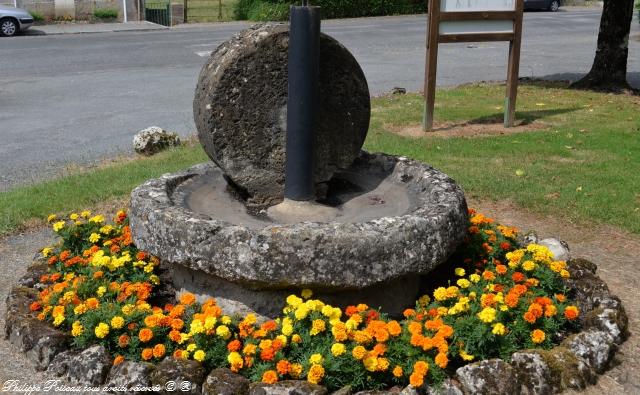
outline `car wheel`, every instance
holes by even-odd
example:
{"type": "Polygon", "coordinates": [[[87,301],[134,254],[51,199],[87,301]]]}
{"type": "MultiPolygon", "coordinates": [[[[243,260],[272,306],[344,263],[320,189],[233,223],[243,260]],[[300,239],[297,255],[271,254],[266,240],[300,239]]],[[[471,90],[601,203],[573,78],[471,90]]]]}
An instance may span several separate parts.
{"type": "Polygon", "coordinates": [[[552,0],[549,6],[549,11],[556,12],[558,11],[560,6],[559,1],[560,0],[552,0]]]}
{"type": "Polygon", "coordinates": [[[5,19],[0,20],[0,35],[5,36],[14,36],[19,30],[19,28],[17,23],[14,19],[8,18],[3,18],[5,19]]]}

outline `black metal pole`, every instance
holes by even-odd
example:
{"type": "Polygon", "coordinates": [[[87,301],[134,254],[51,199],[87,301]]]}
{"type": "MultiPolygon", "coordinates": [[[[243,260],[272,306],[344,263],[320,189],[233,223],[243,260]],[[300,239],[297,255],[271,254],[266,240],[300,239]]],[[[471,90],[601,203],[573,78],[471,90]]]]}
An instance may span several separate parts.
{"type": "Polygon", "coordinates": [[[315,157],[314,153],[315,131],[318,103],[319,47],[320,27],[320,7],[302,6],[290,6],[290,26],[288,60],[288,95],[286,147],[285,186],[285,198],[298,201],[315,200],[314,179],[315,157]]]}

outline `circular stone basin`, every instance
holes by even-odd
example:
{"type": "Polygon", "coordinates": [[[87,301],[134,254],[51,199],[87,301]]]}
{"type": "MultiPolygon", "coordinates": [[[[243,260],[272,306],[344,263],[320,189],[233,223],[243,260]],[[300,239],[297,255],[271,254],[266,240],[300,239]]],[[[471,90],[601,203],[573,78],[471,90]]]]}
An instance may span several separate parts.
{"type": "Polygon", "coordinates": [[[317,203],[330,214],[314,222],[317,205],[297,211],[290,222],[285,212],[272,219],[267,210],[252,212],[226,182],[221,170],[212,163],[198,165],[182,173],[171,174],[146,182],[132,192],[130,216],[133,238],[138,247],[156,255],[171,266],[175,285],[189,291],[238,302],[263,315],[276,315],[281,308],[287,293],[309,287],[328,301],[340,305],[362,302],[394,314],[413,304],[417,295],[420,276],[429,272],[450,256],[466,235],[467,209],[463,191],[451,178],[430,166],[416,161],[379,154],[372,155],[363,152],[350,168],[335,175],[330,182],[326,200],[317,203]]]}

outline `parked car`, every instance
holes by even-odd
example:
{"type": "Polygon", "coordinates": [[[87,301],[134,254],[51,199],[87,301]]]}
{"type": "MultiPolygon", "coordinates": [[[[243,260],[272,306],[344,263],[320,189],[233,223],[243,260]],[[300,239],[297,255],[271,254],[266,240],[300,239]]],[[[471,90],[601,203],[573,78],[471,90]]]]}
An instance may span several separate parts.
{"type": "Polygon", "coordinates": [[[13,36],[23,30],[27,29],[33,24],[34,20],[33,16],[29,14],[29,12],[23,9],[5,6],[0,5],[0,36],[13,36]]]}
{"type": "Polygon", "coordinates": [[[533,9],[548,10],[554,12],[558,11],[560,4],[560,0],[524,0],[524,9],[527,10],[535,10],[533,9]]]}

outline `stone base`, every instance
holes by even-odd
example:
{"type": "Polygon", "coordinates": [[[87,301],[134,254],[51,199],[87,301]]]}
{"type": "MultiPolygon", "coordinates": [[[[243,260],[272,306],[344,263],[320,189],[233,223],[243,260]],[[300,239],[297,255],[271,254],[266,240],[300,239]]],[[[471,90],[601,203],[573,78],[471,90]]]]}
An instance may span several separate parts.
{"type": "MultiPolygon", "coordinates": [[[[209,298],[215,298],[217,303],[227,315],[245,315],[253,312],[263,319],[272,319],[282,315],[282,310],[286,304],[286,297],[292,294],[300,294],[301,288],[263,290],[252,289],[228,281],[216,276],[191,269],[181,265],[170,265],[169,272],[178,297],[185,292],[190,292],[196,295],[200,303],[209,298]]],[[[350,290],[334,292],[328,292],[321,290],[314,290],[313,297],[321,300],[326,303],[342,308],[360,303],[365,303],[374,308],[379,308],[391,316],[399,318],[404,310],[414,306],[416,300],[419,296],[419,290],[420,276],[410,275],[358,290],[350,290]]]]}

